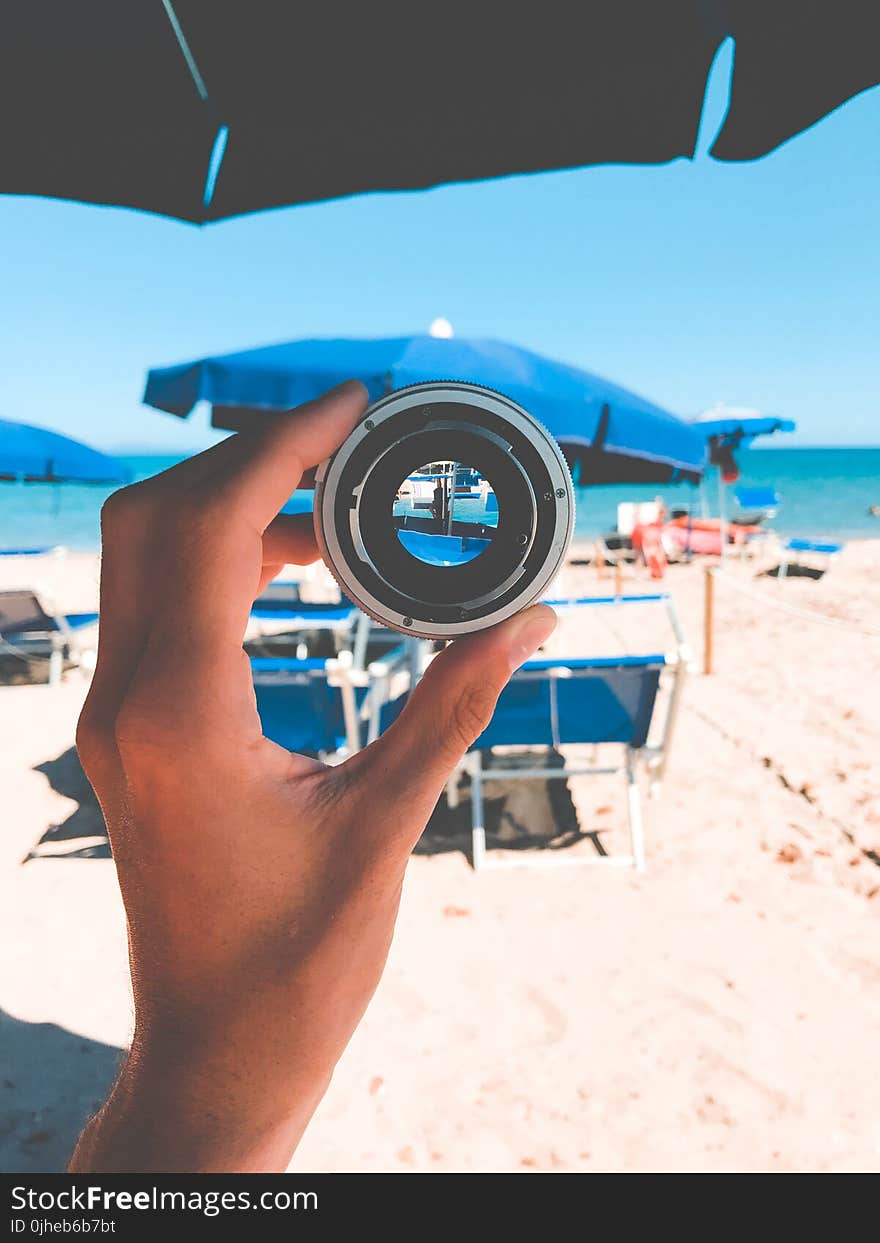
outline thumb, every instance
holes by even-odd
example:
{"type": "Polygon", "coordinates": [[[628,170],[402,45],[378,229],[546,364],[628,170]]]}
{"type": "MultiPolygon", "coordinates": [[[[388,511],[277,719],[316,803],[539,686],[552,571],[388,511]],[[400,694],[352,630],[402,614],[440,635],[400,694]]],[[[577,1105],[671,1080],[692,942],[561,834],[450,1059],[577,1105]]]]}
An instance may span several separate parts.
{"type": "Polygon", "coordinates": [[[374,790],[381,788],[390,805],[404,803],[408,814],[396,817],[402,831],[416,840],[453,769],[490,722],[498,698],[510,677],[553,632],[558,618],[547,605],[536,605],[490,629],[455,641],[434,659],[396,722],[361,755],[364,769],[363,776],[374,790]]]}

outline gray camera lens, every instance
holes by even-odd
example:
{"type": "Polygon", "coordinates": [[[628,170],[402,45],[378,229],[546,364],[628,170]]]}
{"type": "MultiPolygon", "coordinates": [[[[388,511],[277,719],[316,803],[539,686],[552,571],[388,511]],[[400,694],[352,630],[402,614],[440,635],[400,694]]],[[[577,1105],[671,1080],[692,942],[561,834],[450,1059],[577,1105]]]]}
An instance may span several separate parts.
{"type": "Polygon", "coordinates": [[[563,563],[573,527],[574,503],[570,473],[558,445],[540,423],[518,405],[493,390],[466,383],[435,382],[395,391],[374,404],[338,451],[318,469],[315,494],[315,529],[321,552],[344,593],[375,620],[398,631],[423,638],[450,638],[490,627],[541,597],[563,563]]]}

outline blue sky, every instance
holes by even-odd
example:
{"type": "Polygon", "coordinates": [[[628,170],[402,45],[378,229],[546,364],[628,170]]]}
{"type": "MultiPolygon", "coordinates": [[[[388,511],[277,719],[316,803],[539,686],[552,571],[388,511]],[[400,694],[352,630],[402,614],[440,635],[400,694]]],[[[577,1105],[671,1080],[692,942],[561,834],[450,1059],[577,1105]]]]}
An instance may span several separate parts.
{"type": "Polygon", "coordinates": [[[719,400],[793,417],[800,427],[790,444],[880,444],[880,240],[880,88],[865,93],[770,156],[746,165],[721,165],[704,154],[726,106],[731,49],[724,48],[710,80],[697,159],[658,167],[599,167],[394,195],[377,195],[276,211],[199,229],[146,214],[35,199],[0,197],[0,416],[55,427],[109,449],[187,451],[212,440],[203,410],[184,423],[140,405],[147,368],[305,335],[390,335],[424,330],[437,315],[450,318],[458,335],[502,337],[604,374],[681,414],[695,414],[719,400]]]}

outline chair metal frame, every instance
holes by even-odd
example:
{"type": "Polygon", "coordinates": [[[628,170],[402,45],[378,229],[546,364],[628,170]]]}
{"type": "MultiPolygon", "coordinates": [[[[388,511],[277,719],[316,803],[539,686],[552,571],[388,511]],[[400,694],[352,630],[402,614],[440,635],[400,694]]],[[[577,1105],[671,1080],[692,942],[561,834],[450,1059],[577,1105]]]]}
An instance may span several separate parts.
{"type": "MultiPolygon", "coordinates": [[[[657,793],[665,774],[687,673],[693,666],[693,659],[670,593],[651,593],[631,596],[589,597],[545,601],[560,613],[588,607],[612,607],[633,604],[659,604],[664,607],[675,639],[675,647],[659,663],[673,675],[660,740],[637,748],[624,744],[594,744],[599,745],[622,745],[623,761],[618,765],[574,764],[552,769],[530,767],[514,769],[485,767],[482,750],[471,750],[466,754],[447,785],[447,797],[451,807],[457,806],[459,774],[466,772],[471,778],[472,828],[472,862],[475,871],[582,866],[628,867],[642,873],[645,869],[644,821],[639,781],[640,768],[648,775],[650,796],[657,793]],[[585,775],[613,775],[622,773],[625,781],[630,850],[628,854],[564,855],[535,856],[509,855],[502,859],[492,858],[486,843],[484,808],[484,784],[494,779],[562,779],[585,775]]],[[[615,667],[607,661],[592,668],[573,670],[562,657],[554,668],[532,673],[526,665],[514,678],[550,678],[552,712],[554,677],[601,676],[602,668],[615,667]]]]}
{"type": "Polygon", "coordinates": [[[279,686],[294,684],[304,675],[324,678],[328,688],[339,688],[345,732],[345,743],[334,750],[320,753],[321,760],[329,764],[339,763],[361,749],[361,726],[356,694],[357,686],[365,684],[365,676],[358,677],[352,666],[352,653],[342,653],[337,657],[324,660],[303,660],[283,657],[273,658],[252,657],[251,661],[252,673],[255,688],[261,685],[279,686]]]}
{"type": "Polygon", "coordinates": [[[352,650],[358,668],[363,668],[370,632],[370,618],[354,606],[329,605],[311,610],[280,606],[262,606],[256,601],[249,617],[249,632],[251,641],[270,640],[281,643],[288,637],[299,646],[304,643],[303,635],[324,631],[331,633],[337,655],[352,650]]]}
{"type": "Polygon", "coordinates": [[[58,685],[63,678],[65,656],[87,677],[93,670],[97,644],[86,644],[81,641],[80,630],[87,630],[98,623],[98,614],[67,614],[57,611],[48,593],[41,587],[23,586],[0,589],[0,601],[5,596],[29,597],[34,601],[35,613],[46,618],[46,625],[8,633],[0,633],[0,651],[25,661],[40,660],[48,663],[47,685],[58,685]],[[48,655],[42,654],[48,646],[48,655]]]}

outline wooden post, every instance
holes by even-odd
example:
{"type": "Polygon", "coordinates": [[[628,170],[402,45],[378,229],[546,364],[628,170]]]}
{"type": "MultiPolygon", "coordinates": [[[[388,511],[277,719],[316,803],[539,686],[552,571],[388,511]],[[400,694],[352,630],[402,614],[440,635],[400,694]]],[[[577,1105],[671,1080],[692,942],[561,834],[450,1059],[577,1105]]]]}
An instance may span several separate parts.
{"type": "Polygon", "coordinates": [[[621,561],[617,560],[615,563],[615,596],[618,597],[622,596],[623,592],[623,567],[621,561]]]}
{"type": "Polygon", "coordinates": [[[601,546],[597,541],[595,548],[594,562],[597,573],[597,578],[603,579],[606,561],[601,546]]]}
{"type": "Polygon", "coordinates": [[[714,621],[714,568],[707,565],[704,569],[704,652],[703,671],[704,675],[711,675],[713,671],[713,643],[714,621]]]}

